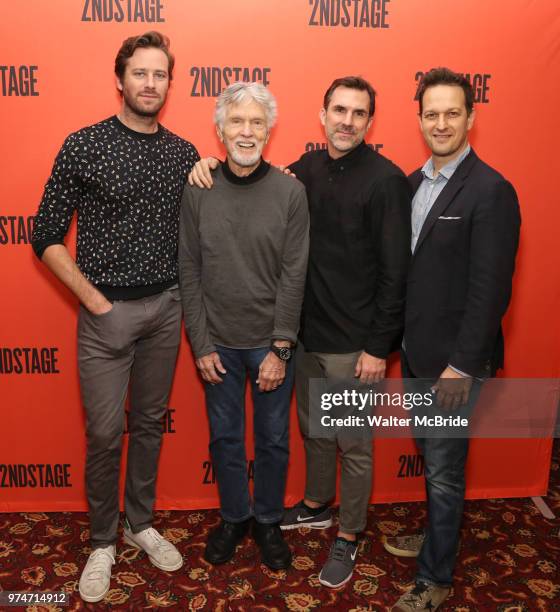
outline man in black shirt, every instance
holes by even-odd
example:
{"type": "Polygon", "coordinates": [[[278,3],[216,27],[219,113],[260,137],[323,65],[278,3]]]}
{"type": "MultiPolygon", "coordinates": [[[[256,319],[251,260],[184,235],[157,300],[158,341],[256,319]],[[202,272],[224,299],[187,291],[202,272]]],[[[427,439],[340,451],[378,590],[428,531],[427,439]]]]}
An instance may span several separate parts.
{"type": "Polygon", "coordinates": [[[177,249],[179,208],[186,175],[199,156],[195,148],[157,123],[158,114],[165,102],[174,64],[168,39],[155,31],[125,40],[115,60],[116,84],[123,98],[120,114],[69,135],[58,155],[37,213],[32,246],[40,259],[79,298],[78,355],[81,390],[86,413],[87,437],[86,487],[91,525],[92,551],[79,582],[80,597],[89,602],[101,601],[109,589],[119,518],[119,480],[125,399],[130,384],[129,439],[125,494],[125,543],[145,550],[153,564],[166,571],[178,570],[183,563],[180,553],[151,526],[162,428],[180,340],[181,306],[178,290],[177,249]],[[78,218],[77,255],[75,262],[63,243],[75,210],[78,218]]]}
{"type": "MultiPolygon", "coordinates": [[[[387,354],[399,347],[404,320],[405,281],[410,255],[410,215],[411,189],[405,176],[397,166],[365,145],[363,140],[371,125],[375,107],[375,92],[369,83],[360,77],[344,77],[334,81],[326,92],[320,117],[327,137],[327,149],[305,154],[289,168],[306,187],[310,210],[310,242],[309,263],[296,359],[296,387],[299,421],[305,444],[307,468],[305,498],[285,514],[281,527],[287,529],[299,527],[326,528],[332,524],[329,503],[335,498],[337,446],[341,457],[340,510],[339,531],[318,580],[327,587],[339,587],[351,578],[357,554],[357,535],[365,529],[371,486],[371,442],[355,438],[320,439],[309,436],[309,382],[310,378],[357,379],[362,383],[371,384],[384,378],[387,354]]],[[[202,162],[191,175],[202,186],[210,186],[209,174],[202,162]]]]}
{"type": "Polygon", "coordinates": [[[339,587],[351,578],[357,552],[357,535],[365,529],[371,486],[371,441],[345,436],[328,439],[310,437],[309,428],[309,380],[313,378],[356,379],[367,385],[384,378],[387,354],[398,347],[403,325],[405,283],[409,257],[411,192],[404,174],[391,162],[368,147],[363,140],[371,125],[375,107],[375,92],[369,83],[358,77],[336,79],[326,92],[320,117],[327,137],[327,149],[308,153],[289,167],[307,188],[311,219],[309,264],[296,360],[296,385],[299,421],[305,444],[307,471],[304,499],[286,513],[283,523],[285,530],[303,525],[324,529],[332,524],[329,503],[335,497],[337,446],[341,459],[339,530],[319,579],[324,586],[339,587]]]}

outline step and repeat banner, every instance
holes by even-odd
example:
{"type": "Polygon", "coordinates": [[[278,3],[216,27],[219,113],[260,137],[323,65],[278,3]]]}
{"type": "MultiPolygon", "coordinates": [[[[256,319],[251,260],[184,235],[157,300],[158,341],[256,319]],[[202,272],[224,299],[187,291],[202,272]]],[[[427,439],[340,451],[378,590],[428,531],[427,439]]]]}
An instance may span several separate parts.
{"type": "MultiPolygon", "coordinates": [[[[202,156],[223,154],[211,123],[215,98],[226,85],[236,80],[258,80],[269,86],[279,103],[279,120],[265,154],[275,164],[288,164],[305,152],[327,146],[318,116],[325,90],[334,78],[355,73],[371,81],[378,92],[376,116],[367,142],[409,172],[423,164],[428,155],[418,128],[416,91],[423,72],[442,64],[467,75],[475,89],[477,117],[470,141],[480,157],[502,172],[516,186],[524,219],[512,303],[505,321],[506,347],[505,377],[557,377],[560,369],[559,338],[560,260],[557,237],[560,220],[557,191],[559,126],[560,23],[557,0],[474,1],[470,0],[209,0],[6,0],[2,5],[0,68],[2,125],[0,143],[0,267],[2,294],[0,300],[0,511],[85,510],[83,477],[85,454],[84,418],[79,393],[76,358],[77,302],[34,257],[30,244],[34,216],[57,151],[69,133],[118,112],[120,104],[113,73],[115,54],[125,38],[155,28],[169,36],[176,59],[174,78],[161,123],[195,144],[202,156]]],[[[169,509],[217,507],[217,489],[208,451],[208,431],[203,392],[187,342],[182,343],[167,417],[158,484],[157,507],[169,509]]],[[[540,439],[510,440],[473,440],[468,467],[468,497],[536,496],[546,492],[552,441],[540,439]]],[[[376,440],[373,503],[423,499],[423,462],[410,439],[376,440]]],[[[303,449],[294,409],[291,430],[291,457],[286,502],[291,504],[302,496],[304,475],[303,449]]],[[[252,478],[251,405],[247,400],[248,477],[252,478]]],[[[398,360],[391,360],[390,376],[400,376],[398,360]]],[[[75,226],[67,238],[73,252],[75,226]]]]}

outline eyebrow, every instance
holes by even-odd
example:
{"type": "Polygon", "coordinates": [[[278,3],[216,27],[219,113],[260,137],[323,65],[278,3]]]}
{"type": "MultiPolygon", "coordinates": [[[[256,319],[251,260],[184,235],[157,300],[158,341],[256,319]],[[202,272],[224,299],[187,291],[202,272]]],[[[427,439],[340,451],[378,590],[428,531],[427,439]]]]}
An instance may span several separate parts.
{"type": "MultiPolygon", "coordinates": [[[[368,111],[366,108],[358,107],[356,108],[350,109],[354,112],[362,112],[367,113],[368,111]]],[[[350,107],[345,106],[341,104],[337,104],[333,105],[335,109],[342,109],[346,110],[350,107]]]]}
{"type": "MultiPolygon", "coordinates": [[[[131,68],[131,71],[142,70],[147,71],[151,70],[149,69],[150,68],[139,66],[131,68]]],[[[161,72],[166,74],[169,72],[165,69],[157,68],[153,69],[151,69],[154,72],[161,72]]]]}
{"type": "MultiPolygon", "coordinates": [[[[460,111],[463,109],[460,107],[452,107],[443,111],[439,111],[441,112],[460,111]]],[[[425,108],[423,111],[423,113],[430,112],[439,112],[435,110],[436,109],[425,108]]]]}

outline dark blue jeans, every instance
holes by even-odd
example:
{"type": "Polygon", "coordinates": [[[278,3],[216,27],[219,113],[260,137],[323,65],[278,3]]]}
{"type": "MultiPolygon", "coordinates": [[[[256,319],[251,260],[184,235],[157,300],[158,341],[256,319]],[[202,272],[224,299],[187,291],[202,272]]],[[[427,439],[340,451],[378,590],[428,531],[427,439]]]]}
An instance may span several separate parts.
{"type": "MultiPolygon", "coordinates": [[[[463,513],[465,486],[465,465],[468,453],[469,439],[452,437],[417,437],[419,432],[415,432],[415,441],[424,458],[428,516],[424,542],[417,560],[416,581],[451,587],[458,548],[461,522],[463,513]]],[[[467,406],[459,412],[439,412],[445,416],[461,415],[466,417],[471,413],[480,392],[481,385],[478,381],[474,381],[467,406]]],[[[411,379],[415,377],[408,364],[405,353],[401,353],[402,377],[411,379]]],[[[418,382],[426,388],[413,390],[426,393],[434,381],[423,381],[418,382]]]]}
{"type": "Polygon", "coordinates": [[[253,516],[260,523],[277,523],[283,517],[286,476],[289,454],[289,415],[291,394],[293,383],[293,366],[291,361],[287,363],[285,381],[274,391],[260,392],[256,381],[260,364],[269,351],[268,347],[251,349],[234,349],[218,346],[217,351],[227,373],[222,375],[223,383],[213,385],[205,383],[206,402],[210,426],[210,451],[218,485],[223,520],[235,523],[241,522],[253,516]],[[250,380],[254,410],[253,426],[255,451],[254,470],[254,495],[252,504],[249,492],[247,462],[245,448],[245,390],[247,374],[250,380]]]}

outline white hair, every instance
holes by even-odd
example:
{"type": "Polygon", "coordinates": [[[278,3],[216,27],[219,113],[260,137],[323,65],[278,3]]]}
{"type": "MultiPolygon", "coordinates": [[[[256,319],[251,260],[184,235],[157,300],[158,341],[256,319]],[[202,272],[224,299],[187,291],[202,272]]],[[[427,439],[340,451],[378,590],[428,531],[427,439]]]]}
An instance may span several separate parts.
{"type": "Polygon", "coordinates": [[[222,130],[226,112],[226,108],[231,105],[253,100],[259,104],[264,108],[267,122],[267,129],[273,128],[277,118],[277,105],[276,100],[272,93],[263,85],[257,82],[237,82],[230,85],[222,91],[217,99],[214,116],[214,123],[222,130]]]}

